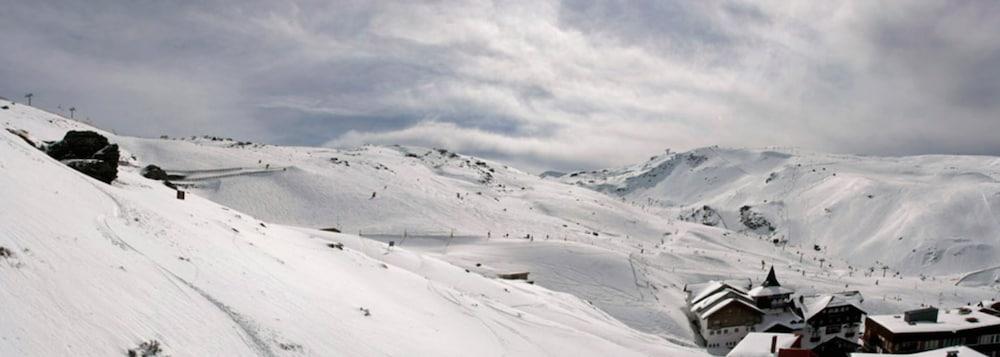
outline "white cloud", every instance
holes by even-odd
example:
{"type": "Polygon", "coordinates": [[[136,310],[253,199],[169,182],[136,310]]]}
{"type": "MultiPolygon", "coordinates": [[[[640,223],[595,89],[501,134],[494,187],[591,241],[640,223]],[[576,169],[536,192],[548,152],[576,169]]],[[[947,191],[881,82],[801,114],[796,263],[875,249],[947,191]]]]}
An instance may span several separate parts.
{"type": "Polygon", "coordinates": [[[575,1],[466,1],[456,2],[410,1],[297,1],[223,2],[182,6],[94,3],[84,6],[45,2],[10,6],[11,20],[0,25],[12,50],[0,52],[0,91],[10,96],[36,88],[48,89],[41,97],[92,109],[96,122],[139,135],[186,134],[201,130],[274,142],[304,144],[400,143],[442,147],[542,168],[591,168],[639,161],[666,148],[683,149],[716,144],[732,146],[792,145],[827,151],[873,154],[950,153],[1000,153],[1000,145],[990,135],[1000,129],[1000,83],[1000,5],[984,2],[913,2],[575,1]]]}

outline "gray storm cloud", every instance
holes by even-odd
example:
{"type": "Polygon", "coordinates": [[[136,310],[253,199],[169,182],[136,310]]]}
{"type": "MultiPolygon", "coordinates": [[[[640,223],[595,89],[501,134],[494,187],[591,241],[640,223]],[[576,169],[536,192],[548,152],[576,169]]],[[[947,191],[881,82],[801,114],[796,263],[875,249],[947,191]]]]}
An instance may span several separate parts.
{"type": "Polygon", "coordinates": [[[832,152],[889,155],[940,153],[1000,154],[1000,100],[1000,4],[993,2],[914,2],[574,1],[314,1],[222,1],[173,3],[122,1],[65,2],[47,1],[5,3],[4,38],[0,59],[0,95],[15,98],[27,92],[36,92],[36,105],[55,110],[71,106],[97,124],[124,133],[144,136],[214,134],[282,144],[346,146],[370,143],[442,147],[508,161],[532,170],[604,167],[639,161],[666,148],[683,149],[717,144],[729,146],[796,146],[832,152]]]}

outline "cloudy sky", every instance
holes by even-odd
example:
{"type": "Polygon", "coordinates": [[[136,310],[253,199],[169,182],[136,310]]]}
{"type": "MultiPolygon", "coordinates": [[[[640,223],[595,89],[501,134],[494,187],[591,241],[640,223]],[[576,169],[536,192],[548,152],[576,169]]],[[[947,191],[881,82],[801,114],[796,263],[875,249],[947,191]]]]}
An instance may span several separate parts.
{"type": "Polygon", "coordinates": [[[36,105],[49,109],[78,107],[77,115],[119,133],[143,136],[210,134],[277,144],[347,146],[369,143],[442,147],[505,161],[532,171],[615,166],[640,161],[669,147],[675,151],[716,144],[735,147],[794,146],[821,151],[882,155],[945,153],[1000,155],[1000,2],[992,1],[647,1],[280,1],[13,1],[1,1],[0,95],[14,99],[33,91],[36,105]]]}

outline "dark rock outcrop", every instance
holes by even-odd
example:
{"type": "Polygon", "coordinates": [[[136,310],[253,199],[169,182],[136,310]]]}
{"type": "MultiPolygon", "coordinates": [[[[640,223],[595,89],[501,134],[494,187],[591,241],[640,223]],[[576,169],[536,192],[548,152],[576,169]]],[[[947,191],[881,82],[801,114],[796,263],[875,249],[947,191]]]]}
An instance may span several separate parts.
{"type": "Polygon", "coordinates": [[[161,168],[155,165],[148,165],[142,169],[140,173],[144,177],[155,180],[167,180],[171,177],[161,168]]]}
{"type": "Polygon", "coordinates": [[[61,141],[55,142],[49,145],[46,152],[52,157],[58,160],[77,159],[91,159],[96,153],[109,145],[109,141],[104,136],[92,131],[68,131],[61,141]]]}
{"type": "Polygon", "coordinates": [[[760,213],[752,210],[752,206],[747,205],[740,207],[740,220],[743,225],[750,229],[759,233],[767,233],[774,232],[776,229],[769,220],[760,213]]]}
{"type": "Polygon", "coordinates": [[[108,165],[105,161],[96,159],[70,159],[60,161],[68,166],[78,171],[105,183],[110,183],[117,177],[117,167],[112,165],[108,165]]]}
{"type": "Polygon", "coordinates": [[[117,176],[118,163],[120,154],[118,144],[110,144],[107,138],[93,131],[68,131],[61,141],[51,143],[44,149],[48,155],[79,171],[100,181],[110,184],[117,176]]]}
{"type": "Polygon", "coordinates": [[[706,205],[692,212],[688,215],[684,215],[680,216],[680,219],[687,221],[700,223],[707,226],[718,226],[723,223],[721,215],[714,209],[707,205],[706,205]]]}

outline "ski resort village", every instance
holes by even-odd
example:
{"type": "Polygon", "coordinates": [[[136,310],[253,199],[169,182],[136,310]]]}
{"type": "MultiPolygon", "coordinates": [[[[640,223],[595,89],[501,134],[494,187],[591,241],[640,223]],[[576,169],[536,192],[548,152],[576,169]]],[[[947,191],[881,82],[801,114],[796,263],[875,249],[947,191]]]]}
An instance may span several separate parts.
{"type": "Polygon", "coordinates": [[[0,68],[0,357],[312,357],[1000,357],[1000,1],[780,0],[304,0],[122,1],[2,1],[0,68]]]}
{"type": "Polygon", "coordinates": [[[926,356],[953,356],[961,351],[955,347],[966,345],[976,347],[964,354],[976,356],[996,356],[1000,349],[1000,301],[988,301],[944,311],[934,307],[924,307],[898,314],[868,316],[862,307],[864,300],[859,291],[804,295],[781,286],[772,267],[765,280],[748,291],[737,286],[748,282],[730,281],[716,281],[696,285],[689,291],[688,306],[704,344],[711,353],[732,356],[865,356],[870,354],[854,352],[863,351],[890,354],[910,354],[927,350],[926,356]]]}

